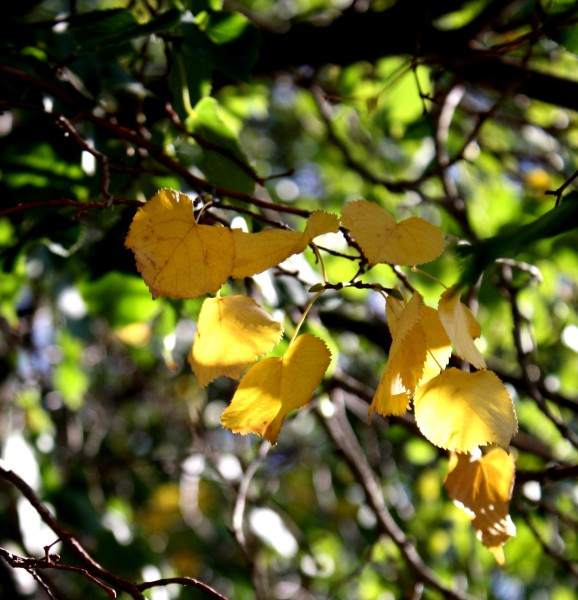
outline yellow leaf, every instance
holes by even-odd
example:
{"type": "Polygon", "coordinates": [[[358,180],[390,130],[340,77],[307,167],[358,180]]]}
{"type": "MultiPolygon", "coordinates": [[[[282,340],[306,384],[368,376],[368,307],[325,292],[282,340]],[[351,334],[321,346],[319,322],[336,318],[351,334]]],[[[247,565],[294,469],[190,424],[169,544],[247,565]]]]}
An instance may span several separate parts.
{"type": "Polygon", "coordinates": [[[475,317],[468,307],[463,304],[460,300],[460,294],[458,290],[454,288],[450,288],[442,294],[439,302],[438,309],[440,319],[446,331],[454,346],[457,355],[466,360],[476,368],[481,369],[486,368],[486,362],[478,349],[474,344],[473,339],[479,337],[481,333],[481,328],[475,317]]]}
{"type": "Polygon", "coordinates": [[[509,515],[509,503],[511,498],[515,474],[513,457],[500,448],[495,448],[479,458],[469,455],[459,455],[452,453],[450,456],[449,471],[445,481],[445,486],[451,498],[472,517],[472,522],[482,542],[492,553],[500,565],[504,564],[503,544],[516,533],[516,528],[509,515]]]}
{"type": "Polygon", "coordinates": [[[386,315],[388,327],[392,336],[394,336],[400,316],[407,303],[391,295],[388,295],[386,303],[386,315]]]}
{"type": "Polygon", "coordinates": [[[444,239],[443,234],[439,228],[418,217],[413,217],[398,223],[385,211],[375,203],[363,200],[359,200],[345,204],[342,216],[343,225],[349,229],[360,246],[370,265],[381,263],[385,263],[414,266],[432,261],[442,253],[444,248],[444,239]]]}
{"type": "Polygon", "coordinates": [[[137,347],[147,345],[150,340],[152,332],[150,323],[146,322],[147,323],[131,323],[113,331],[114,336],[122,342],[128,345],[137,347]]]}
{"type": "Polygon", "coordinates": [[[504,448],[509,446],[510,440],[517,430],[517,421],[512,400],[505,386],[492,371],[463,372],[453,367],[444,371],[417,389],[414,398],[415,419],[419,428],[427,439],[439,447],[458,452],[469,452],[476,447],[494,443],[504,448]]]}
{"type": "Polygon", "coordinates": [[[384,416],[393,415],[401,415],[406,413],[409,407],[409,403],[411,399],[411,395],[403,384],[399,373],[394,372],[392,362],[388,360],[369,409],[368,417],[371,418],[374,412],[384,416]]]}
{"type": "Polygon", "coordinates": [[[282,334],[282,325],[265,312],[253,299],[245,296],[232,296],[206,299],[200,311],[194,343],[189,356],[189,362],[200,386],[205,386],[220,375],[236,379],[258,358],[270,351],[274,345],[278,343],[282,334]]]}
{"type": "Polygon", "coordinates": [[[441,322],[437,311],[430,307],[424,306],[421,314],[420,325],[425,332],[426,337],[427,355],[423,370],[423,374],[418,385],[422,385],[440,373],[447,365],[451,356],[451,342],[441,322]]]}
{"type": "Polygon", "coordinates": [[[399,375],[403,384],[408,392],[412,395],[423,373],[423,366],[425,362],[427,350],[425,333],[420,324],[422,313],[424,308],[423,299],[419,293],[415,292],[401,314],[395,328],[389,358],[392,373],[399,375]]]}
{"type": "Polygon", "coordinates": [[[451,343],[441,323],[436,310],[430,307],[423,306],[421,296],[415,294],[407,305],[391,296],[387,299],[387,320],[393,339],[389,358],[369,410],[369,417],[375,412],[382,415],[401,415],[408,411],[411,398],[417,388],[439,374],[448,364],[451,353],[451,343]]]}
{"type": "Polygon", "coordinates": [[[217,291],[229,276],[233,265],[234,249],[231,231],[226,228],[197,224],[194,217],[192,201],[189,197],[174,190],[162,189],[138,211],[132,221],[124,246],[133,250],[138,269],[154,297],[165,296],[176,298],[192,298],[217,291]]]}
{"type": "Polygon", "coordinates": [[[247,434],[256,433],[263,436],[273,444],[275,444],[284,418],[292,411],[302,407],[309,402],[314,391],[321,381],[325,372],[329,365],[331,356],[329,351],[321,340],[310,334],[303,334],[297,338],[282,358],[266,358],[252,367],[241,380],[229,406],[222,413],[221,424],[235,433],[247,434]]]}
{"type": "Polygon", "coordinates": [[[307,223],[306,228],[304,232],[304,236],[307,242],[303,249],[316,237],[328,233],[336,233],[339,229],[339,220],[335,215],[322,211],[313,211],[309,217],[307,223]]]}
{"type": "Polygon", "coordinates": [[[278,229],[265,230],[257,233],[247,233],[237,229],[232,231],[235,249],[235,259],[231,277],[236,278],[245,278],[262,272],[282,262],[294,254],[303,252],[314,237],[326,233],[339,231],[339,220],[333,215],[318,210],[310,215],[304,233],[278,229]]]}
{"type": "Polygon", "coordinates": [[[388,319],[392,333],[392,342],[389,353],[389,358],[381,379],[369,409],[369,417],[375,412],[384,415],[399,415],[407,412],[409,400],[422,376],[427,351],[426,334],[420,324],[421,315],[424,308],[423,299],[418,293],[414,293],[410,301],[402,309],[402,302],[388,298],[387,306],[390,311],[388,319]]]}

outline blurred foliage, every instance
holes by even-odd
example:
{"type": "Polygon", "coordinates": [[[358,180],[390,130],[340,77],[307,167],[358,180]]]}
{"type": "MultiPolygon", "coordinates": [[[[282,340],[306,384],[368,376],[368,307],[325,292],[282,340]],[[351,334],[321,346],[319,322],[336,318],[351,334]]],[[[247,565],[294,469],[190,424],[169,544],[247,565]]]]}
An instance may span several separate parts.
{"type": "MultiPolygon", "coordinates": [[[[70,0],[20,1],[4,12],[0,25],[0,440],[4,463],[19,473],[97,561],[112,573],[132,581],[177,576],[196,577],[230,598],[435,598],[444,595],[422,581],[381,526],[360,479],[326,426],[341,403],[389,511],[428,566],[447,587],[478,598],[571,599],[577,586],[578,418],[578,234],[575,229],[549,239],[538,239],[488,269],[468,298],[482,325],[481,347],[490,367],[507,383],[516,403],[521,433],[512,442],[518,471],[511,513],[519,533],[505,546],[506,566],[500,569],[443,489],[448,458],[421,438],[411,419],[365,419],[390,343],[381,296],[372,291],[353,289],[323,295],[307,327],[328,342],[334,355],[331,378],[310,406],[287,420],[277,445],[266,453],[260,439],[232,435],[218,424],[234,388],[227,379],[200,390],[187,363],[201,301],[152,300],[123,241],[136,207],[163,187],[177,188],[206,206],[206,217],[252,231],[283,224],[302,231],[305,213],[319,208],[339,214],[345,201],[361,197],[378,202],[399,219],[419,215],[446,231],[448,252],[421,272],[376,266],[363,278],[368,284],[418,286],[430,303],[459,278],[461,263],[453,249],[457,243],[508,233],[546,213],[573,185],[578,166],[578,10],[574,1],[532,0],[462,2],[287,0],[70,0]],[[355,23],[362,18],[396,22],[399,34],[380,38],[384,52],[357,59],[365,41],[355,23]],[[350,20],[352,34],[329,46],[332,25],[350,20]],[[244,484],[243,538],[239,538],[235,517],[244,484]],[[291,35],[293,29],[304,33],[302,49],[291,35]],[[341,61],[344,46],[357,58],[341,61]],[[286,39],[283,53],[272,39],[286,39]],[[319,47],[306,46],[319,35],[319,47]]],[[[251,294],[281,320],[289,337],[309,296],[307,288],[321,280],[314,253],[310,251],[274,272],[227,284],[227,292],[251,294]]],[[[33,518],[8,482],[0,482],[0,546],[23,556],[41,556],[56,537],[33,518]]],[[[90,579],[63,570],[46,573],[56,598],[107,597],[90,579]]],[[[0,597],[42,599],[44,593],[30,576],[0,563],[0,597]]],[[[330,281],[349,281],[356,273],[345,239],[323,254],[330,281]]],[[[172,585],[146,592],[153,598],[203,598],[201,590],[172,585]]]]}

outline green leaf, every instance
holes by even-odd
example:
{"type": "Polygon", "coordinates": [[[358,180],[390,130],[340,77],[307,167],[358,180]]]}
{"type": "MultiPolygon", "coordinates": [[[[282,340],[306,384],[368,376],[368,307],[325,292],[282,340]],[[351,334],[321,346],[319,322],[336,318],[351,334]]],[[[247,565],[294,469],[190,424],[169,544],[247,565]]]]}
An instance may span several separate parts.
{"type": "Polygon", "coordinates": [[[191,132],[195,134],[212,147],[200,145],[202,157],[198,165],[210,182],[223,187],[246,193],[252,193],[256,181],[247,173],[250,168],[247,160],[238,143],[238,133],[235,129],[235,124],[214,98],[204,98],[196,106],[193,114],[187,121],[187,126],[191,132]],[[246,165],[246,171],[240,165],[246,165]]]}
{"type": "Polygon", "coordinates": [[[180,24],[187,45],[195,60],[191,64],[191,68],[197,68],[200,62],[206,64],[212,69],[216,69],[235,80],[248,80],[253,65],[258,55],[259,41],[258,32],[246,18],[238,13],[220,12],[206,13],[202,14],[197,22],[184,21],[180,24]]]}
{"type": "Polygon", "coordinates": [[[188,117],[192,107],[202,98],[208,95],[211,90],[211,76],[214,68],[210,63],[199,59],[198,50],[192,43],[175,42],[172,46],[171,53],[171,68],[169,74],[169,83],[172,94],[172,104],[182,121],[188,117]]]}
{"type": "Polygon", "coordinates": [[[68,31],[77,44],[77,49],[89,53],[99,48],[114,46],[125,43],[131,39],[171,28],[178,23],[180,12],[175,9],[167,11],[155,17],[146,23],[140,25],[131,12],[125,9],[112,9],[110,10],[94,11],[80,15],[74,19],[68,31]]]}
{"type": "Polygon", "coordinates": [[[577,228],[578,204],[578,192],[573,192],[564,198],[559,206],[553,208],[529,223],[525,224],[506,233],[487,238],[468,246],[459,246],[455,249],[459,255],[469,259],[465,266],[457,287],[474,284],[483,271],[498,258],[515,256],[524,249],[532,246],[538,241],[565,233],[577,228]]]}
{"type": "Polygon", "coordinates": [[[60,394],[65,404],[72,410],[78,410],[82,405],[84,401],[84,397],[89,387],[90,383],[88,375],[83,368],[82,359],[84,349],[82,343],[63,329],[58,337],[58,343],[61,353],[61,361],[55,366],[53,374],[53,384],[55,388],[60,394]]]}
{"type": "Polygon", "coordinates": [[[132,323],[146,321],[154,317],[162,308],[161,304],[152,300],[150,293],[141,278],[116,272],[111,272],[94,282],[84,282],[80,284],[79,289],[92,314],[105,317],[113,328],[120,327],[132,323]]]}

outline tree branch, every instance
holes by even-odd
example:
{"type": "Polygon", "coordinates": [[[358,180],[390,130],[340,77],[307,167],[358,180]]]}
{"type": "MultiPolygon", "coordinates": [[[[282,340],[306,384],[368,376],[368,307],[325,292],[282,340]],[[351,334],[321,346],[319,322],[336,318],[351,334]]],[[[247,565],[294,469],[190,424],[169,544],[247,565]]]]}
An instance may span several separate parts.
{"type": "Polygon", "coordinates": [[[376,477],[346,418],[342,394],[338,389],[330,393],[336,409],[335,416],[328,418],[322,418],[322,422],[337,449],[343,454],[344,458],[359,484],[363,487],[368,502],[375,514],[381,531],[391,538],[399,549],[404,559],[418,581],[442,594],[444,598],[451,600],[463,600],[468,597],[461,593],[447,588],[422,560],[415,547],[395,522],[386,505],[376,477]]]}
{"type": "MultiPolygon", "coordinates": [[[[379,12],[369,11],[362,13],[348,11],[324,27],[307,22],[294,25],[286,32],[263,31],[261,51],[254,72],[263,73],[305,65],[320,66],[326,64],[348,65],[360,61],[374,62],[383,57],[406,55],[457,75],[462,81],[500,93],[514,84],[517,92],[540,101],[578,110],[578,81],[551,75],[527,68],[523,60],[497,55],[496,51],[473,48],[471,36],[485,29],[486,23],[494,25],[495,17],[500,11],[493,10],[481,15],[473,31],[467,28],[445,31],[436,29],[433,20],[448,9],[446,3],[432,3],[425,0],[407,0],[395,4],[392,8],[379,12]]],[[[549,24],[549,34],[571,24],[571,16],[549,24]]],[[[537,29],[531,41],[545,34],[541,29],[537,29]]],[[[504,23],[501,34],[508,30],[508,23],[504,23]]]]}
{"type": "MultiPolygon", "coordinates": [[[[130,595],[136,600],[145,600],[142,590],[161,585],[158,581],[136,584],[115,575],[102,566],[93,558],[87,552],[71,533],[64,528],[41,501],[31,487],[18,475],[10,469],[5,468],[3,461],[0,461],[0,477],[14,485],[30,503],[42,519],[58,537],[62,544],[85,566],[83,568],[62,564],[49,555],[48,551],[49,547],[46,548],[46,556],[42,558],[24,558],[11,554],[0,547],[0,555],[13,567],[24,568],[33,574],[39,569],[51,569],[64,570],[78,573],[89,579],[105,590],[112,599],[117,597],[116,591],[99,580],[103,580],[130,595]]],[[[189,586],[194,586],[214,598],[221,599],[225,598],[208,585],[191,578],[176,578],[179,580],[163,580],[169,583],[178,583],[189,586]]]]}

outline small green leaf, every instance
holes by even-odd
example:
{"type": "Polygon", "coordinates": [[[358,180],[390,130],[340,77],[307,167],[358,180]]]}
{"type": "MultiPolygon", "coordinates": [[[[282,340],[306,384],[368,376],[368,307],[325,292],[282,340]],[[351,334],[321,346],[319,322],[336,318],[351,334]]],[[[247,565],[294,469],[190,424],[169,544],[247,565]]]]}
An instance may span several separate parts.
{"type": "Polygon", "coordinates": [[[146,35],[170,28],[178,23],[180,12],[175,9],[167,11],[157,16],[146,23],[140,25],[131,12],[125,9],[113,9],[111,10],[94,11],[77,16],[72,22],[68,32],[77,44],[77,51],[92,52],[99,48],[114,46],[125,43],[133,38],[146,35]]]}
{"type": "Polygon", "coordinates": [[[308,291],[312,293],[317,292],[323,289],[324,288],[324,284],[320,283],[317,283],[310,287],[308,291]]]}
{"type": "Polygon", "coordinates": [[[238,13],[222,12],[203,13],[203,17],[197,22],[184,21],[180,24],[186,43],[195,59],[191,64],[191,68],[197,68],[199,63],[203,63],[212,69],[216,69],[235,80],[248,80],[253,65],[258,55],[259,41],[259,33],[248,20],[238,13]]]}
{"type": "Polygon", "coordinates": [[[254,179],[249,173],[251,168],[237,141],[238,133],[234,128],[235,124],[229,119],[227,114],[220,106],[215,99],[206,97],[202,99],[196,106],[193,114],[187,121],[187,126],[191,132],[200,137],[206,144],[199,144],[202,153],[202,157],[198,165],[210,182],[223,187],[246,193],[252,193],[255,185],[254,179]],[[245,170],[242,165],[246,166],[245,170]]]}
{"type": "Polygon", "coordinates": [[[81,283],[79,289],[92,314],[105,317],[113,328],[124,326],[131,323],[147,321],[155,316],[163,308],[159,302],[152,299],[149,291],[141,278],[116,272],[112,272],[95,281],[81,283]]]}

